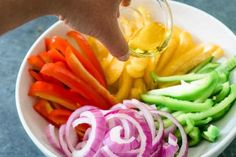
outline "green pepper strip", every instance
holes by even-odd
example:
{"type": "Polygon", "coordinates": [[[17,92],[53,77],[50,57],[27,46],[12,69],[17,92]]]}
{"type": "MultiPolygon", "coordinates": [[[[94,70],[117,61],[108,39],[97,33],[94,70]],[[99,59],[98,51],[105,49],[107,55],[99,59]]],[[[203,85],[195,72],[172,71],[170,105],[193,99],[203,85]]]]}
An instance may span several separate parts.
{"type": "Polygon", "coordinates": [[[151,104],[162,105],[171,109],[172,110],[182,111],[187,112],[199,112],[204,111],[211,108],[213,105],[214,104],[212,100],[210,99],[207,100],[203,103],[198,103],[189,101],[179,100],[168,97],[163,96],[149,95],[145,94],[141,96],[142,100],[145,100],[143,101],[151,104]]]}
{"type": "Polygon", "coordinates": [[[227,61],[219,66],[216,70],[218,71],[225,72],[229,72],[233,70],[236,66],[236,56],[235,56],[231,58],[227,61]]]}
{"type": "Polygon", "coordinates": [[[207,129],[207,131],[205,131],[202,133],[202,137],[208,141],[210,142],[214,142],[218,137],[220,135],[220,131],[219,130],[216,126],[212,125],[210,125],[207,129]]]}
{"type": "Polygon", "coordinates": [[[194,127],[190,133],[187,135],[190,137],[189,146],[194,146],[200,143],[201,139],[201,136],[200,131],[198,127],[194,127]]]}
{"type": "Polygon", "coordinates": [[[183,75],[177,75],[171,76],[161,77],[156,74],[157,73],[151,72],[150,74],[154,82],[169,82],[182,81],[180,80],[187,81],[192,81],[201,79],[207,76],[207,74],[192,74],[194,73],[183,75]]]}
{"type": "Polygon", "coordinates": [[[197,74],[201,74],[208,73],[214,70],[218,67],[219,67],[220,64],[218,63],[210,63],[208,64],[197,72],[197,74]]]}
{"type": "Polygon", "coordinates": [[[199,80],[194,81],[188,84],[179,85],[161,89],[157,89],[149,91],[148,94],[155,95],[159,95],[172,97],[177,99],[186,100],[195,100],[199,98],[205,99],[211,95],[215,88],[218,83],[219,77],[218,73],[214,71],[208,74],[204,74],[205,77],[199,80]]]}
{"type": "Polygon", "coordinates": [[[191,69],[190,73],[196,73],[201,69],[207,65],[208,63],[213,62],[211,61],[215,58],[213,57],[213,56],[206,59],[198,65],[192,70],[191,69]]]}
{"type": "Polygon", "coordinates": [[[212,117],[208,117],[208,118],[201,120],[197,121],[196,120],[194,124],[196,125],[194,126],[202,126],[207,124],[213,120],[213,118],[212,117]]]}
{"type": "Polygon", "coordinates": [[[221,101],[229,94],[230,90],[230,86],[229,82],[227,82],[222,85],[222,89],[220,93],[219,94],[215,96],[215,102],[220,102],[221,101]]]}
{"type": "Polygon", "coordinates": [[[236,98],[236,84],[234,84],[230,86],[230,88],[231,90],[229,95],[224,100],[217,104],[213,107],[205,111],[198,113],[190,113],[189,112],[188,117],[195,121],[198,120],[202,120],[208,117],[211,117],[215,115],[231,105],[231,104],[236,98]]]}

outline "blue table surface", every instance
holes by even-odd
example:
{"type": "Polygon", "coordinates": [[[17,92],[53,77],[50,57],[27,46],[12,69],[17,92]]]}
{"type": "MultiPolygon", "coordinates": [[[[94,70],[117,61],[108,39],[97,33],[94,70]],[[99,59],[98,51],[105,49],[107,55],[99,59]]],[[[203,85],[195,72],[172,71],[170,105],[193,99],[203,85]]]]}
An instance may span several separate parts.
{"type": "MultiPolygon", "coordinates": [[[[21,124],[17,114],[15,103],[15,86],[17,74],[21,63],[28,50],[37,38],[50,26],[57,21],[57,17],[48,16],[46,17],[42,17],[28,23],[12,31],[0,36],[0,101],[1,99],[0,106],[0,157],[39,157],[43,156],[39,149],[34,145],[24,130],[21,124]]],[[[236,34],[236,17],[235,19],[236,11],[236,1],[234,0],[194,0],[180,0],[178,1],[183,2],[201,9],[216,17],[231,29],[236,34]]],[[[234,140],[230,146],[221,154],[221,157],[232,157],[236,156],[236,140],[234,140]]]]}

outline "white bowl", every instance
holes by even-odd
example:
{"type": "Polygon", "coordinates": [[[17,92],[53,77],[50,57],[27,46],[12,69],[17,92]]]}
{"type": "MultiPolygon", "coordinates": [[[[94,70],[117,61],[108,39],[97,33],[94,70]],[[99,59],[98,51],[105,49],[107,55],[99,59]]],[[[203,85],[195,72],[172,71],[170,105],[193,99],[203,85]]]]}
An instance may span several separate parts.
{"type": "MultiPolygon", "coordinates": [[[[30,55],[35,54],[45,49],[44,44],[44,37],[50,37],[54,35],[58,35],[64,37],[69,28],[61,22],[58,22],[55,24],[44,33],[41,36],[33,45],[26,56],[22,64],[18,75],[16,87],[16,104],[18,113],[21,121],[27,133],[36,145],[46,156],[55,157],[59,155],[48,143],[45,137],[44,130],[48,123],[40,116],[33,110],[32,105],[35,100],[27,95],[30,86],[32,82],[32,80],[28,73],[28,68],[27,59],[30,55]]],[[[236,45],[236,38],[234,34],[223,24],[217,20],[215,18],[200,10],[184,4],[172,1],[170,1],[170,5],[173,13],[174,20],[174,24],[180,26],[191,33],[195,38],[197,40],[204,42],[208,42],[220,45],[227,53],[228,57],[229,56],[235,55],[236,45]]],[[[224,118],[217,122],[216,124],[221,130],[221,135],[217,142],[213,143],[203,142],[198,146],[190,149],[188,156],[193,157],[214,157],[220,154],[232,141],[236,135],[236,124],[235,126],[236,118],[236,106],[234,105],[224,118]]],[[[147,7],[151,10],[155,10],[150,3],[153,1],[139,0],[147,7]]],[[[236,77],[232,78],[235,82],[236,77]]]]}

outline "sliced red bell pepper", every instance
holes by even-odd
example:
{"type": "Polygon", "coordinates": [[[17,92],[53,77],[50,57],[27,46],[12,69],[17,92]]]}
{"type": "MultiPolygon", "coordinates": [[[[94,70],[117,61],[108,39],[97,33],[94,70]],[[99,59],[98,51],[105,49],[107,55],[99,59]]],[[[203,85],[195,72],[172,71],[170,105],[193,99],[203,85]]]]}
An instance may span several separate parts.
{"type": "Polygon", "coordinates": [[[87,129],[91,127],[90,125],[86,124],[82,124],[78,125],[75,129],[75,130],[80,140],[83,140],[84,135],[87,129]]]}
{"type": "Polygon", "coordinates": [[[28,61],[28,62],[32,67],[34,69],[40,71],[40,70],[43,66],[45,63],[39,56],[33,56],[35,55],[31,56],[30,56],[27,61],[28,61]]]}
{"type": "Polygon", "coordinates": [[[43,81],[43,77],[40,75],[41,74],[31,69],[28,70],[30,75],[37,81],[43,81]]]}
{"type": "Polygon", "coordinates": [[[37,102],[37,103],[33,105],[33,108],[42,116],[49,121],[48,115],[54,110],[51,105],[47,100],[41,99],[37,102]]]}
{"type": "MultiPolygon", "coordinates": [[[[103,80],[105,83],[105,85],[106,85],[106,81],[104,73],[104,71],[103,71],[100,63],[95,55],[94,51],[93,51],[88,42],[86,38],[79,32],[73,31],[71,31],[67,33],[68,36],[74,39],[84,53],[90,61],[96,68],[98,72],[102,75],[103,80]]],[[[108,86],[106,86],[104,86],[106,87],[108,86]]]]}
{"type": "Polygon", "coordinates": [[[45,51],[46,52],[43,52],[39,53],[39,57],[46,63],[51,63],[52,61],[52,59],[50,55],[45,51]]]}
{"type": "Polygon", "coordinates": [[[58,36],[53,36],[51,39],[50,43],[49,44],[51,45],[47,46],[51,49],[53,49],[53,48],[59,51],[60,51],[63,55],[65,51],[68,46],[70,46],[70,44],[64,39],[58,36]]]}
{"type": "Polygon", "coordinates": [[[35,96],[60,104],[66,108],[72,110],[74,110],[78,108],[82,105],[86,105],[82,103],[84,103],[84,100],[81,100],[81,97],[79,97],[74,93],[59,86],[49,83],[41,81],[37,81],[30,87],[29,92],[29,96],[35,96]]]}
{"type": "Polygon", "coordinates": [[[50,48],[54,48],[58,50],[65,55],[66,52],[68,48],[74,53],[86,70],[95,78],[104,86],[106,86],[105,80],[104,80],[102,76],[97,70],[91,62],[86,57],[73,47],[70,43],[58,36],[54,36],[52,39],[50,48]]]}
{"type": "Polygon", "coordinates": [[[59,126],[66,123],[68,119],[72,112],[68,110],[58,109],[54,109],[56,110],[51,111],[48,116],[51,121],[52,121],[54,125],[59,126]]]}
{"type": "Polygon", "coordinates": [[[104,109],[110,108],[109,107],[109,106],[104,100],[102,97],[100,97],[98,93],[96,93],[94,89],[90,87],[90,85],[78,78],[68,69],[62,66],[62,64],[52,63],[47,63],[49,64],[45,64],[41,71],[41,73],[55,78],[62,82],[69,87],[85,98],[91,101],[94,104],[90,104],[104,109]]]}
{"type": "Polygon", "coordinates": [[[66,109],[66,108],[59,104],[54,102],[51,102],[52,107],[55,109],[66,109]]]}
{"type": "Polygon", "coordinates": [[[65,56],[67,64],[77,77],[80,78],[86,82],[101,96],[110,104],[110,106],[114,105],[116,103],[115,100],[115,99],[106,88],[101,85],[91,74],[87,72],[87,71],[80,62],[74,54],[73,52],[68,49],[65,54],[65,56]]]}
{"type": "Polygon", "coordinates": [[[54,48],[46,52],[48,53],[48,54],[52,60],[52,62],[59,62],[57,61],[65,62],[65,59],[63,55],[55,49],[54,48]]]}
{"type": "Polygon", "coordinates": [[[40,73],[40,74],[43,79],[43,81],[57,85],[63,87],[65,87],[65,85],[61,82],[54,78],[49,76],[42,73],[40,73]]]}
{"type": "Polygon", "coordinates": [[[52,39],[50,38],[45,38],[44,42],[45,44],[45,48],[47,51],[51,49],[51,46],[50,48],[52,39]]]}

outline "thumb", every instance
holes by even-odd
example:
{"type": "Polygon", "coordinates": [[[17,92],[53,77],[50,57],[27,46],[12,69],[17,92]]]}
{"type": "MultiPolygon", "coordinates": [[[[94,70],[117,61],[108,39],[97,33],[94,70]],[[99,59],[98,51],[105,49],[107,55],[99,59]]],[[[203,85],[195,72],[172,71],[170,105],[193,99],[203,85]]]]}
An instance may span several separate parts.
{"type": "Polygon", "coordinates": [[[108,49],[112,55],[116,57],[120,60],[124,61],[128,59],[129,55],[129,50],[128,45],[119,27],[118,22],[116,18],[111,19],[113,20],[106,20],[106,23],[104,20],[103,26],[104,26],[101,31],[97,37],[108,49]]]}

